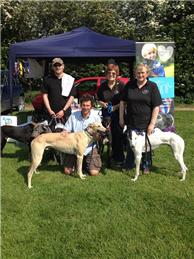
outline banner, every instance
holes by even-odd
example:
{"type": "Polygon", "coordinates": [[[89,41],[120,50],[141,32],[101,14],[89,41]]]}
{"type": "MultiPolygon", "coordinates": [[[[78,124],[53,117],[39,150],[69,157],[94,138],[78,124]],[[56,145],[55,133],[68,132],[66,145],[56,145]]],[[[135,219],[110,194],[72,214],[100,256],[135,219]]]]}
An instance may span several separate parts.
{"type": "MultiPolygon", "coordinates": [[[[0,119],[1,126],[8,125],[13,126],[17,126],[17,116],[3,115],[2,116],[1,114],[0,119]]],[[[8,138],[7,142],[16,142],[16,140],[9,138],[8,138]]]]}
{"type": "Polygon", "coordinates": [[[149,67],[149,80],[155,82],[158,87],[162,97],[163,103],[160,107],[160,112],[165,113],[174,113],[174,93],[175,89],[174,84],[174,42],[136,42],[136,60],[137,64],[142,63],[149,67]]]}

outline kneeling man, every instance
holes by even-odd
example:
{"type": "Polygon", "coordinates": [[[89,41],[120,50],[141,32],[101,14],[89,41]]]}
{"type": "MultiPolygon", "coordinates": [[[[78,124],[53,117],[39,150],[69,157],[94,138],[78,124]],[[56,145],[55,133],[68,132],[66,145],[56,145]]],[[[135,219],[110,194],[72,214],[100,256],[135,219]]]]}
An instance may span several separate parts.
{"type": "MultiPolygon", "coordinates": [[[[86,128],[90,123],[97,122],[101,122],[101,119],[99,115],[94,112],[93,107],[93,98],[91,95],[85,94],[87,95],[83,95],[80,99],[80,104],[81,110],[76,112],[72,113],[65,125],[64,129],[68,132],[78,132],[86,129],[86,128]]],[[[92,145],[88,146],[84,154],[83,169],[92,176],[94,176],[98,175],[102,165],[101,159],[95,144],[92,148],[93,143],[92,145]]],[[[76,163],[76,157],[75,155],[65,154],[64,166],[64,173],[68,175],[72,173],[75,167],[76,163]]]]}

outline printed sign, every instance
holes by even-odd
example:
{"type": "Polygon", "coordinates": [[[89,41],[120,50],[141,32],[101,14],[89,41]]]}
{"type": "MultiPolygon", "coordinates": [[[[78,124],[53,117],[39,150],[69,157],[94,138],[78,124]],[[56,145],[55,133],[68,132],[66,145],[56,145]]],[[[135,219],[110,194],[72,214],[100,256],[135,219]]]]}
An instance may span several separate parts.
{"type": "MultiPolygon", "coordinates": [[[[17,126],[17,116],[3,116],[5,115],[1,116],[0,115],[1,119],[1,126],[7,125],[16,126],[17,126]]],[[[10,138],[8,138],[8,142],[16,142],[16,141],[10,138]]]]}
{"type": "Polygon", "coordinates": [[[155,82],[158,87],[162,97],[163,103],[160,108],[160,112],[169,113],[174,111],[174,88],[175,90],[174,83],[174,42],[136,42],[136,60],[137,64],[142,63],[148,66],[149,72],[149,80],[155,82]]]}
{"type": "Polygon", "coordinates": [[[7,125],[16,126],[17,126],[17,116],[3,116],[5,115],[1,116],[1,126],[7,125]]]}

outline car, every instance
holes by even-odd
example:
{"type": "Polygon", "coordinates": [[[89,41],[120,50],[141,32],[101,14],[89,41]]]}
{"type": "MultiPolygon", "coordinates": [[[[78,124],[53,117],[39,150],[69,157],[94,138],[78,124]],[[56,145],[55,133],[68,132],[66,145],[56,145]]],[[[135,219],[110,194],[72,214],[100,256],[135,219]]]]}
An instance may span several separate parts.
{"type": "Polygon", "coordinates": [[[7,70],[1,70],[1,83],[0,87],[1,91],[1,114],[3,114],[7,113],[11,110],[13,109],[22,110],[24,109],[24,95],[22,85],[17,81],[19,80],[15,79],[13,81],[13,102],[11,106],[11,100],[10,89],[8,81],[8,75],[9,71],[7,70]]]}
{"type": "MultiPolygon", "coordinates": [[[[87,93],[93,96],[95,96],[97,92],[97,91],[100,87],[101,84],[105,81],[106,81],[106,78],[102,76],[97,76],[99,77],[87,77],[79,79],[75,81],[74,86],[76,87],[77,91],[77,96],[79,100],[82,95],[87,93]]],[[[122,81],[121,82],[125,84],[130,80],[128,78],[120,77],[116,80],[122,81]]]]}

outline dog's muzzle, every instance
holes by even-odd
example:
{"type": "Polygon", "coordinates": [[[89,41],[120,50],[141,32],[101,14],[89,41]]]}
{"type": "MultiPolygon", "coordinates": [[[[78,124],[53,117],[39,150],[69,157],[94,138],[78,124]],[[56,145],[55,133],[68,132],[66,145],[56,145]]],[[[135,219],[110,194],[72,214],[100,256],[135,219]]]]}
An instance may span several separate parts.
{"type": "Polygon", "coordinates": [[[48,125],[40,124],[39,125],[35,127],[33,131],[31,136],[32,138],[36,138],[38,136],[44,133],[50,133],[51,131],[50,127],[48,125]]]}
{"type": "Polygon", "coordinates": [[[104,131],[97,130],[97,132],[99,136],[99,141],[103,141],[104,138],[108,137],[108,130],[104,131]]]}

